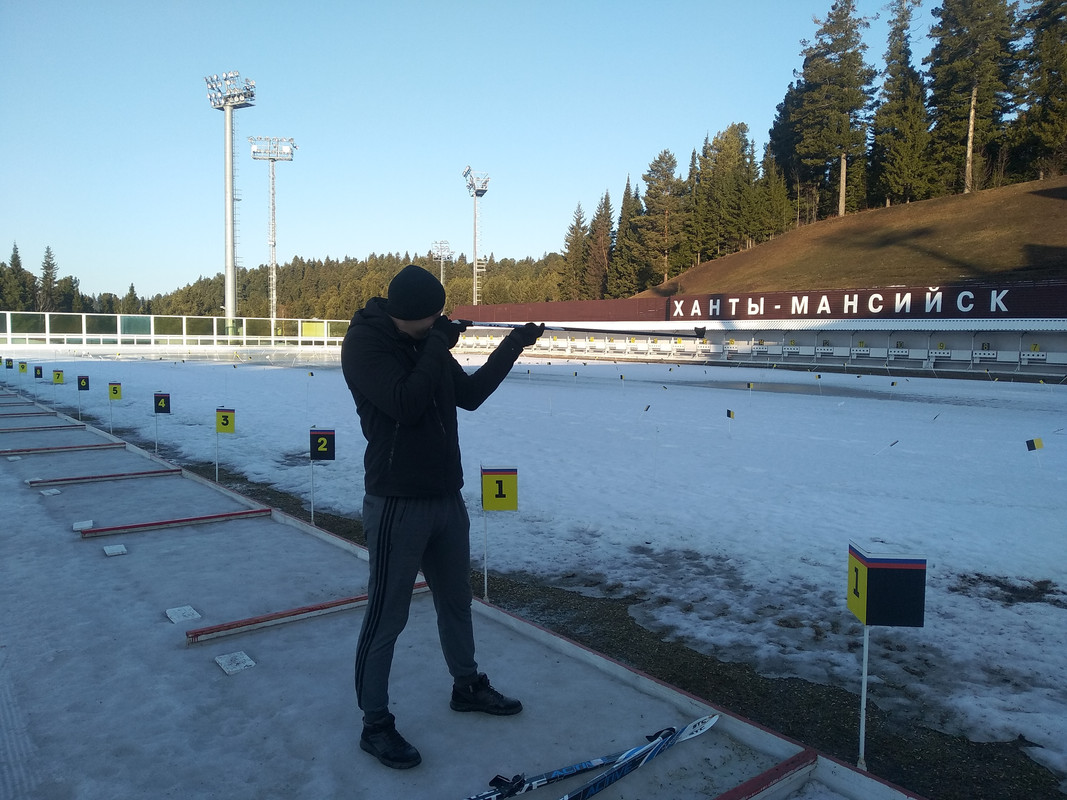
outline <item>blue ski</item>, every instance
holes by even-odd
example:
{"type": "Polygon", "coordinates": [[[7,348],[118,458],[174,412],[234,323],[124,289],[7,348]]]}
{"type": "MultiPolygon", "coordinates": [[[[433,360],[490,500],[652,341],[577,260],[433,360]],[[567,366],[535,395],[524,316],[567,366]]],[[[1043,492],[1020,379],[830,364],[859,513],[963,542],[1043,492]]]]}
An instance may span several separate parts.
{"type": "Polygon", "coordinates": [[[651,737],[648,744],[634,748],[624,754],[608,769],[593,778],[582,786],[560,798],[560,800],[585,800],[610,786],[627,775],[643,766],[678,742],[702,734],[713,726],[718,720],[718,715],[712,715],[694,721],[680,730],[671,727],[663,730],[651,737]]]}
{"type": "MultiPolygon", "coordinates": [[[[595,791],[598,791],[649,760],[674,744],[702,733],[714,725],[719,716],[715,715],[696,720],[679,731],[672,727],[648,737],[650,743],[635,748],[573,764],[531,777],[522,774],[509,778],[498,775],[490,783],[492,789],[470,796],[464,800],[503,800],[611,764],[610,769],[593,781],[615,772],[624,761],[628,763],[640,761],[595,791]]],[[[593,793],[582,795],[568,795],[567,798],[590,797],[593,793]]]]}
{"type": "Polygon", "coordinates": [[[563,767],[531,777],[520,774],[510,779],[498,774],[490,783],[491,789],[468,797],[464,800],[503,800],[579,774],[585,773],[614,763],[628,751],[621,751],[610,755],[603,756],[563,767]]]}

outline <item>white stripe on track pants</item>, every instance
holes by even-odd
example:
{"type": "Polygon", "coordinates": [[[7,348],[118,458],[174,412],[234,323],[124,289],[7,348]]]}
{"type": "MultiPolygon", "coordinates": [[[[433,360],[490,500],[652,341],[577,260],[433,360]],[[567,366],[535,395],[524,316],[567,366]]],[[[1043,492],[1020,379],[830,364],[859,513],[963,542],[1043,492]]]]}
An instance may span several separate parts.
{"type": "Polygon", "coordinates": [[[370,555],[370,571],[367,606],[357,648],[355,663],[355,691],[365,720],[378,719],[388,713],[390,672],[396,640],[407,623],[413,587],[420,568],[433,595],[442,652],[451,677],[465,679],[477,674],[471,610],[469,516],[459,491],[450,495],[426,497],[383,497],[366,494],[363,505],[363,523],[370,555]]]}

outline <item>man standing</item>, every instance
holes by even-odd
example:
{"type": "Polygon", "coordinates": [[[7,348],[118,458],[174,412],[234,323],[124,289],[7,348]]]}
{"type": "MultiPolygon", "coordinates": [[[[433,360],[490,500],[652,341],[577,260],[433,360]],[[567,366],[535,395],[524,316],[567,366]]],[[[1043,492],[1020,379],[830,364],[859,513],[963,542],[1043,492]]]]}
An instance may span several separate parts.
{"type": "Polygon", "coordinates": [[[387,766],[400,769],[418,766],[422,756],[399,733],[389,709],[389,677],[395,642],[406,625],[415,576],[421,568],[433,595],[442,652],[453,679],[451,709],[502,715],[518,714],[522,703],[499,693],[477,669],[471,613],[469,518],[460,491],[463,484],[456,409],[475,410],[501,384],[525,346],[533,345],[545,328],[531,323],[512,330],[478,370],[468,375],[449,352],[467,325],[442,316],[446,290],[429,271],[409,264],[390,281],[387,299],[375,298],[353,316],[342,346],[341,364],[366,438],[363,522],[370,556],[369,597],[355,658],[355,691],[364,716],[360,747],[387,766]]]}

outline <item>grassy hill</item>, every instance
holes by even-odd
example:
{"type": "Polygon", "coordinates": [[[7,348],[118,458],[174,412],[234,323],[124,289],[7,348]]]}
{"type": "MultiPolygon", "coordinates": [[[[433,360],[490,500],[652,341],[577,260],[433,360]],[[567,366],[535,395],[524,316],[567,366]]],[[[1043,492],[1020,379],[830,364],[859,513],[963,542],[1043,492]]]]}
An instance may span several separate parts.
{"type": "Polygon", "coordinates": [[[878,209],[823,221],[799,228],[750,250],[700,264],[668,282],[638,296],[775,291],[792,291],[939,285],[978,281],[1016,282],[1067,278],[1067,176],[949,197],[878,209]]]}

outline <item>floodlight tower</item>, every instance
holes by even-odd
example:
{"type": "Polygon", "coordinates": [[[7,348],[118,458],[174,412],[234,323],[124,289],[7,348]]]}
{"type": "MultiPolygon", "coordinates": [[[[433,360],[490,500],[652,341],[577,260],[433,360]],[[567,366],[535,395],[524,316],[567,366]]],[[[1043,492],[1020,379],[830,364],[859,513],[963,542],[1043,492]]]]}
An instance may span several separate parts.
{"type": "Polygon", "coordinates": [[[435,259],[439,262],[440,268],[440,281],[444,286],[445,282],[445,263],[452,260],[453,252],[449,245],[448,241],[443,240],[434,242],[432,252],[435,259]]]}
{"type": "Polygon", "coordinates": [[[478,199],[486,193],[488,188],[489,178],[488,173],[473,173],[469,164],[463,173],[469,193],[474,198],[474,236],[472,305],[477,305],[479,301],[479,275],[484,274],[487,263],[487,259],[479,259],[478,253],[479,237],[479,213],[478,199]]]}
{"type": "Polygon", "coordinates": [[[239,73],[234,71],[204,77],[208,88],[208,98],[213,108],[225,111],[225,237],[226,244],[225,269],[225,310],[227,334],[234,333],[236,313],[236,257],[234,175],[234,133],[233,110],[253,106],[255,97],[255,81],[247,78],[241,84],[239,73]]]}
{"type": "Polygon", "coordinates": [[[292,138],[260,137],[248,137],[251,147],[252,159],[269,161],[270,199],[270,216],[268,242],[270,255],[269,274],[270,313],[273,332],[277,315],[277,277],[275,213],[276,209],[275,192],[275,161],[292,161],[294,152],[297,147],[292,138]]]}

